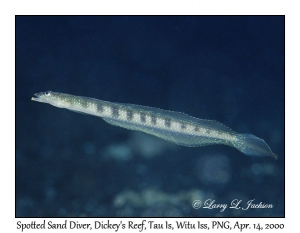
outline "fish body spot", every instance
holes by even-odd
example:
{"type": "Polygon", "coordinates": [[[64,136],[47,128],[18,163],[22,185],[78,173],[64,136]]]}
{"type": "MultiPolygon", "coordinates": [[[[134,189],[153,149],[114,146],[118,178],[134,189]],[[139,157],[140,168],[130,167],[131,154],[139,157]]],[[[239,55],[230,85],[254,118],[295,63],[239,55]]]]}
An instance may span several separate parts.
{"type": "Polygon", "coordinates": [[[169,118],[165,118],[165,126],[169,128],[171,127],[171,119],[169,118]]]}
{"type": "Polygon", "coordinates": [[[126,116],[128,121],[131,121],[133,118],[133,111],[131,110],[126,110],[126,116]]]}
{"type": "Polygon", "coordinates": [[[102,103],[97,103],[97,111],[101,113],[103,112],[104,108],[102,103]]]}
{"type": "Polygon", "coordinates": [[[181,123],[181,129],[186,129],[186,124],[185,123],[181,123]]]}
{"type": "Polygon", "coordinates": [[[156,125],[157,121],[157,117],[155,115],[151,115],[151,123],[155,125],[156,125]]]}
{"type": "Polygon", "coordinates": [[[113,117],[118,118],[119,116],[119,108],[115,106],[113,107],[112,108],[112,115],[113,117]]]}
{"type": "Polygon", "coordinates": [[[140,119],[142,123],[145,123],[146,121],[146,114],[144,113],[140,113],[140,119]]]}

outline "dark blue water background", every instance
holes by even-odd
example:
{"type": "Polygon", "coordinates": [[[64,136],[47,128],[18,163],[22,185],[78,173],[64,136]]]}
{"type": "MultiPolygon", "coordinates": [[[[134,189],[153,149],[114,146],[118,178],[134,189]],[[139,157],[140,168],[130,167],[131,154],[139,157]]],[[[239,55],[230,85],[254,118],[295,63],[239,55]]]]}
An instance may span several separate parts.
{"type": "Polygon", "coordinates": [[[228,17],[25,17],[17,16],[16,21],[16,217],[56,216],[195,216],[199,217],[216,216],[284,216],[284,17],[228,17]],[[279,157],[277,161],[270,158],[258,158],[245,156],[234,148],[223,146],[212,146],[193,148],[176,146],[153,137],[109,125],[99,118],[75,113],[30,100],[34,93],[48,90],[91,97],[109,101],[136,104],[183,112],[199,118],[216,120],[241,133],[251,133],[265,140],[279,157]],[[255,199],[253,203],[272,204],[273,208],[227,209],[222,212],[218,209],[193,209],[192,202],[199,199],[203,202],[210,199],[218,203],[230,204],[233,199],[242,200],[245,208],[247,201],[255,199]]]}

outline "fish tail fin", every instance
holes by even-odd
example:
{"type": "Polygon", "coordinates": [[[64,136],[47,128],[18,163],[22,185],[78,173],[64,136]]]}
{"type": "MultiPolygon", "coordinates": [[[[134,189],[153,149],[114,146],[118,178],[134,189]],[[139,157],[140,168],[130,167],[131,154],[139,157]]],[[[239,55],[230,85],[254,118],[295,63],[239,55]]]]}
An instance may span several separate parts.
{"type": "Polygon", "coordinates": [[[272,152],[270,148],[264,140],[255,136],[251,134],[238,134],[236,135],[237,139],[233,144],[235,148],[239,150],[241,152],[249,156],[255,156],[259,157],[270,156],[274,158],[275,159],[277,159],[277,155],[272,152]]]}

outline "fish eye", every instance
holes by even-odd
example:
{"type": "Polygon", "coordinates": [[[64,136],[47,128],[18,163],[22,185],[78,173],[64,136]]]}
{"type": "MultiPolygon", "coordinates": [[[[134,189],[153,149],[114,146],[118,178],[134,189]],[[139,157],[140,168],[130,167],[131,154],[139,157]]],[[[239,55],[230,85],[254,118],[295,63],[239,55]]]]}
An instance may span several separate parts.
{"type": "Polygon", "coordinates": [[[45,93],[46,96],[50,96],[50,91],[48,91],[46,92],[45,93]]]}

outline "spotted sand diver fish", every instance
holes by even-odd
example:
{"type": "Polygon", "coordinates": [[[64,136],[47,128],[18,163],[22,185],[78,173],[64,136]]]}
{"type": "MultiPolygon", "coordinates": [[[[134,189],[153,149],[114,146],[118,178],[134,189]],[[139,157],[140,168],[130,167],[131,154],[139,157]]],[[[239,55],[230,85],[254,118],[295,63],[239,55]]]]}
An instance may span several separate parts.
{"type": "Polygon", "coordinates": [[[77,96],[61,93],[48,91],[34,94],[37,97],[32,97],[31,100],[50,104],[56,107],[63,108],[77,112],[88,114],[100,117],[109,124],[133,130],[141,131],[179,145],[193,147],[217,144],[224,144],[235,148],[246,155],[259,157],[270,156],[277,159],[277,155],[273,153],[265,141],[251,134],[240,134],[233,131],[225,125],[213,120],[207,120],[195,118],[182,113],[163,110],[156,108],[130,104],[116,103],[109,102],[87,97],[77,96]]]}

